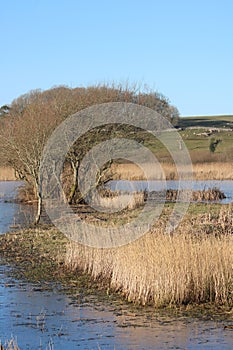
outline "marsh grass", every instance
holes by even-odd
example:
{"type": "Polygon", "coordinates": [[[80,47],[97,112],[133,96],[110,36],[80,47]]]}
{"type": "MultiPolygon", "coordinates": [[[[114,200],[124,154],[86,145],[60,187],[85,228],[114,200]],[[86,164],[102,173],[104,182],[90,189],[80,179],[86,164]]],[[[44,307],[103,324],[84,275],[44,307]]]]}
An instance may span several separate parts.
{"type": "MultiPolygon", "coordinates": [[[[228,180],[233,179],[233,162],[211,162],[211,161],[207,163],[206,162],[192,163],[193,171],[193,178],[197,180],[228,180]]],[[[114,175],[114,180],[146,180],[145,176],[141,168],[131,163],[126,164],[114,164],[111,170],[114,175]]],[[[161,163],[160,164],[164,172],[164,174],[167,180],[177,180],[178,176],[177,169],[173,163],[161,163]]],[[[163,177],[161,171],[155,174],[150,164],[145,164],[144,166],[148,175],[148,180],[161,180],[163,177]]],[[[185,168],[182,170],[185,171],[185,168]]]]}
{"type": "MultiPolygon", "coordinates": [[[[0,349],[3,350],[21,350],[18,345],[16,340],[12,337],[9,341],[6,341],[3,345],[0,340],[0,349]]],[[[51,340],[49,340],[47,347],[46,345],[46,350],[54,350],[54,348],[53,344],[51,340]]],[[[42,349],[41,344],[40,346],[39,344],[38,349],[42,349]]]]}
{"type": "Polygon", "coordinates": [[[212,162],[208,163],[201,163],[193,164],[194,179],[198,180],[232,180],[233,178],[233,163],[231,162],[212,162]]]}
{"type": "MultiPolygon", "coordinates": [[[[134,210],[138,208],[142,208],[146,201],[150,198],[151,201],[156,200],[163,200],[164,193],[161,191],[151,191],[149,192],[145,190],[144,191],[124,192],[122,193],[118,191],[102,190],[99,197],[95,201],[100,208],[113,210],[117,209],[122,210],[134,210]]],[[[225,194],[217,188],[216,187],[205,190],[194,190],[190,195],[190,190],[182,190],[182,199],[189,201],[191,197],[192,202],[204,202],[219,201],[226,198],[225,194]]],[[[166,192],[166,201],[171,202],[177,200],[179,192],[178,190],[168,189],[166,192]]]]}
{"type": "Polygon", "coordinates": [[[73,242],[68,244],[65,265],[72,270],[81,269],[88,273],[96,280],[102,280],[108,289],[119,293],[129,301],[144,305],[151,304],[156,307],[169,306],[178,306],[190,304],[212,303],[216,305],[232,305],[233,287],[233,252],[232,217],[232,206],[226,206],[216,215],[203,214],[183,222],[176,234],[172,235],[164,234],[164,222],[159,222],[154,229],[139,239],[128,245],[117,248],[107,249],[100,249],[83,246],[73,242]]]}
{"type": "Polygon", "coordinates": [[[116,209],[121,210],[125,209],[132,210],[140,207],[144,204],[145,200],[145,193],[141,191],[142,192],[129,192],[125,191],[123,192],[107,190],[102,189],[102,190],[99,194],[98,198],[95,199],[95,203],[100,207],[112,210],[116,209]]]}
{"type": "Polygon", "coordinates": [[[16,180],[14,169],[9,167],[0,167],[0,181],[11,181],[16,180]]]}
{"type": "Polygon", "coordinates": [[[0,342],[0,349],[3,350],[20,350],[20,349],[17,343],[16,339],[13,338],[13,336],[10,340],[5,342],[4,344],[0,342]]]}
{"type": "MultiPolygon", "coordinates": [[[[144,305],[150,304],[156,307],[191,305],[211,303],[211,305],[233,308],[233,205],[227,205],[193,204],[175,233],[170,235],[164,233],[164,229],[173,208],[173,204],[167,203],[160,218],[150,232],[130,244],[116,248],[109,249],[93,248],[75,243],[70,241],[56,229],[51,227],[24,230],[1,235],[0,243],[1,251],[1,258],[8,263],[14,263],[17,267],[15,277],[34,281],[60,281],[63,285],[71,284],[75,290],[90,290],[91,294],[97,292],[97,288],[117,293],[131,302],[144,305]]],[[[126,223],[137,214],[137,209],[116,216],[114,225],[126,223]]],[[[43,328],[43,314],[40,320],[43,328]]]]}
{"type": "MultiPolygon", "coordinates": [[[[195,202],[204,202],[215,201],[219,201],[226,198],[225,194],[217,188],[215,187],[205,190],[198,190],[192,191],[192,193],[191,200],[195,202]]],[[[166,193],[166,200],[169,201],[175,201],[177,200],[179,191],[177,190],[173,190],[169,189],[166,193]]],[[[189,191],[185,191],[185,190],[181,192],[183,192],[188,195],[189,191]]],[[[187,197],[188,199],[190,198],[188,197],[187,197]]]]}

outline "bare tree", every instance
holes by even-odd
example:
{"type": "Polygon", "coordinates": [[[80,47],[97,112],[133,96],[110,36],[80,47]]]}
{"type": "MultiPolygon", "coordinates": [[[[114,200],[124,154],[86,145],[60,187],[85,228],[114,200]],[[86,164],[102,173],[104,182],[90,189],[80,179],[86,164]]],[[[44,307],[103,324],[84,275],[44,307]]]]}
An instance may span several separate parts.
{"type": "MultiPolygon", "coordinates": [[[[40,184],[40,176],[39,171],[42,152],[49,137],[55,128],[65,119],[70,115],[90,106],[97,104],[109,102],[132,102],[152,108],[171,121],[171,111],[178,113],[162,95],[149,91],[140,92],[135,86],[133,87],[113,84],[71,89],[66,87],[56,87],[43,92],[39,90],[33,91],[26,94],[13,101],[11,105],[1,109],[2,117],[0,121],[0,157],[1,161],[15,169],[18,178],[28,182],[33,187],[36,198],[38,202],[38,208],[35,223],[39,222],[41,213],[42,203],[42,196],[40,184]]],[[[117,127],[109,126],[103,134],[99,128],[77,141],[69,151],[66,158],[66,165],[69,164],[72,174],[72,180],[67,196],[70,203],[74,200],[74,196],[78,193],[77,182],[80,162],[88,150],[97,143],[114,134],[121,132],[117,127]]],[[[97,185],[106,179],[104,175],[111,164],[112,159],[99,170],[97,178],[97,185]]]]}
{"type": "Polygon", "coordinates": [[[61,121],[60,115],[55,113],[52,101],[48,101],[45,95],[37,91],[24,96],[13,102],[9,114],[2,122],[0,126],[1,158],[5,165],[11,166],[15,171],[18,178],[27,182],[33,187],[36,198],[38,202],[38,209],[35,221],[36,224],[40,219],[42,203],[42,197],[40,189],[40,180],[39,175],[40,159],[46,142],[49,136],[54,129],[61,121]]]}

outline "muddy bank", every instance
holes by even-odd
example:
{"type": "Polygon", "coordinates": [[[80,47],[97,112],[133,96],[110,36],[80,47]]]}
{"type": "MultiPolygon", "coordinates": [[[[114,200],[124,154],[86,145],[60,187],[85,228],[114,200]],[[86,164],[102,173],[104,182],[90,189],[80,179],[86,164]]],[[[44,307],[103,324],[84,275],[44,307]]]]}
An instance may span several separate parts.
{"type": "Polygon", "coordinates": [[[18,279],[21,279],[30,282],[37,282],[46,287],[46,282],[60,282],[64,287],[77,290],[85,289],[86,294],[94,292],[92,290],[100,291],[104,290],[103,282],[93,280],[88,274],[84,274],[81,270],[73,272],[65,267],[64,263],[65,259],[66,249],[69,240],[61,233],[49,226],[44,225],[43,227],[26,229],[15,232],[12,232],[0,235],[0,257],[1,263],[10,264],[15,268],[10,272],[18,279]]]}

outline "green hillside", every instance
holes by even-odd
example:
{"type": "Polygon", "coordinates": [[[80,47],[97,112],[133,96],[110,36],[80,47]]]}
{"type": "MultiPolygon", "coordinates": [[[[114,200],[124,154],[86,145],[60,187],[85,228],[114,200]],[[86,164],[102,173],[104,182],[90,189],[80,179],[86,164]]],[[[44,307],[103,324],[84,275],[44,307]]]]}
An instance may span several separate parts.
{"type": "Polygon", "coordinates": [[[185,117],[181,117],[178,124],[178,127],[184,128],[191,127],[204,127],[209,128],[207,127],[226,128],[233,128],[233,115],[221,115],[217,116],[201,116],[185,117]]]}

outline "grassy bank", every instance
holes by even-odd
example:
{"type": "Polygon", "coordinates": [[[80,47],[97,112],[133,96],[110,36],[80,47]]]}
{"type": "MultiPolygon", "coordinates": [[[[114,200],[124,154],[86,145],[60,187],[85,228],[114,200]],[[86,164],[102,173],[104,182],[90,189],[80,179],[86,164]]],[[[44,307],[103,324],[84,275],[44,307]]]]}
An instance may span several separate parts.
{"type": "Polygon", "coordinates": [[[181,307],[185,305],[211,305],[217,307],[223,307],[229,311],[233,306],[232,300],[233,290],[233,206],[221,206],[199,204],[191,206],[190,210],[186,217],[175,234],[171,236],[163,233],[165,224],[171,210],[171,206],[167,205],[161,218],[150,232],[131,244],[122,247],[111,249],[100,249],[87,247],[70,241],[55,229],[51,227],[43,228],[29,229],[14,233],[10,233],[0,236],[0,250],[2,258],[6,261],[15,264],[17,277],[25,278],[31,281],[58,281],[77,290],[93,291],[104,290],[107,294],[116,293],[128,301],[143,305],[152,305],[156,307],[181,307]]]}
{"type": "Polygon", "coordinates": [[[15,232],[7,233],[0,236],[0,255],[3,262],[11,264],[16,268],[12,271],[16,278],[23,279],[32,282],[38,282],[43,284],[43,282],[60,282],[69,289],[73,288],[80,291],[85,288],[86,293],[93,292],[93,287],[95,290],[100,289],[101,285],[93,281],[91,277],[86,274],[83,274],[81,270],[73,272],[65,267],[66,248],[69,242],[65,236],[52,227],[48,226],[44,226],[39,228],[26,229],[15,232]]]}

